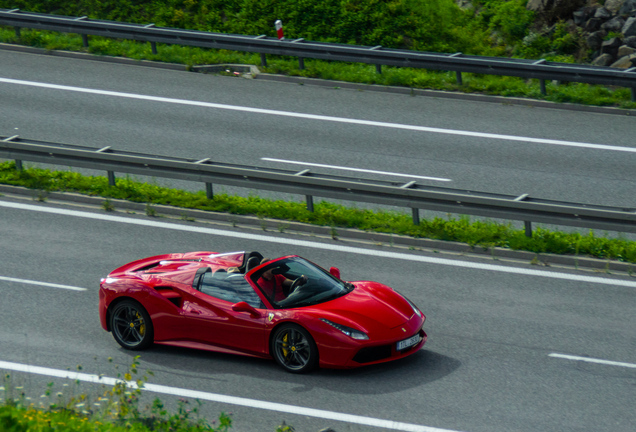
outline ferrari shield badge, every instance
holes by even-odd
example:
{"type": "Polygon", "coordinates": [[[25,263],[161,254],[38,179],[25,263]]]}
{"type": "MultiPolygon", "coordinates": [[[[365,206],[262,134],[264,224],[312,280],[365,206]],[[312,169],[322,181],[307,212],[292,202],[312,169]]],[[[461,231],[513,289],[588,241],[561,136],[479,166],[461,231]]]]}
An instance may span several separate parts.
{"type": "Polygon", "coordinates": [[[273,314],[275,313],[270,312],[268,316],[268,320],[269,322],[273,321],[275,315],[273,314]]]}

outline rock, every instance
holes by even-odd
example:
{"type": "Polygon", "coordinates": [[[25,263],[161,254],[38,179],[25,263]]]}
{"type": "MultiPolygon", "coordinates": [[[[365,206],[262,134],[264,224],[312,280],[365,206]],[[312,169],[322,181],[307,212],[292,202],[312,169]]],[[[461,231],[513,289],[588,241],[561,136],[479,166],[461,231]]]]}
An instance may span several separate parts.
{"type": "Polygon", "coordinates": [[[588,32],[594,32],[600,29],[601,25],[602,22],[600,18],[599,18],[594,17],[589,19],[586,23],[584,27],[584,30],[588,32]]]}
{"type": "Polygon", "coordinates": [[[636,36],[636,18],[632,17],[631,17],[626,20],[626,21],[623,27],[622,28],[623,37],[636,36]]]}
{"type": "Polygon", "coordinates": [[[601,46],[605,36],[606,36],[606,32],[602,30],[600,30],[590,34],[587,38],[586,41],[589,47],[590,48],[595,51],[599,51],[601,48],[601,46]]]}
{"type": "Polygon", "coordinates": [[[604,3],[604,8],[606,9],[613,15],[617,14],[619,10],[623,7],[625,0],[606,0],[604,3]]]}
{"type": "Polygon", "coordinates": [[[527,10],[535,11],[542,19],[548,23],[552,23],[559,20],[564,21],[571,18],[574,11],[584,6],[588,2],[585,0],[529,0],[526,6],[527,10]]]}
{"type": "Polygon", "coordinates": [[[573,20],[575,25],[580,26],[583,24],[591,17],[583,8],[578,10],[573,13],[573,20]]]}
{"type": "Polygon", "coordinates": [[[601,43],[601,54],[609,54],[614,58],[617,56],[618,48],[623,44],[620,38],[615,37],[601,43]]]}
{"type": "Polygon", "coordinates": [[[623,46],[620,46],[617,53],[617,57],[620,59],[622,57],[628,56],[632,54],[636,53],[636,48],[633,48],[626,45],[621,45],[623,46]]]}
{"type": "Polygon", "coordinates": [[[624,38],[623,43],[629,47],[636,48],[636,36],[631,36],[624,38]]]}
{"type": "Polygon", "coordinates": [[[619,14],[623,15],[627,15],[635,11],[636,11],[636,0],[626,0],[621,8],[619,12],[619,14]]]}
{"type": "Polygon", "coordinates": [[[597,9],[595,13],[594,18],[598,18],[602,20],[606,20],[611,18],[612,16],[611,12],[606,8],[602,7],[597,9]]]}
{"type": "Polygon", "coordinates": [[[526,7],[528,10],[535,11],[543,11],[545,8],[547,1],[545,0],[529,0],[526,7]]]}
{"type": "Polygon", "coordinates": [[[592,65],[597,66],[608,66],[614,62],[614,58],[612,55],[608,54],[603,54],[593,60],[592,65]]]}
{"type": "Polygon", "coordinates": [[[636,54],[632,54],[621,58],[615,62],[610,65],[611,67],[616,68],[627,69],[629,68],[636,67],[636,54]]]}
{"type": "Polygon", "coordinates": [[[625,20],[621,17],[617,16],[602,24],[601,28],[609,32],[620,32],[625,24],[625,20]]]}

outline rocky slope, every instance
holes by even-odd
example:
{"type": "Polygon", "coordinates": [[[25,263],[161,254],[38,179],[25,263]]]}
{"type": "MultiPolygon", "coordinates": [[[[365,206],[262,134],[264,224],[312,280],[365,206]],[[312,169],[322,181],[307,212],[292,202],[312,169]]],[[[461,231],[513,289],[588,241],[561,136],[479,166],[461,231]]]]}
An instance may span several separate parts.
{"type": "Polygon", "coordinates": [[[566,21],[572,32],[576,32],[582,35],[588,47],[594,52],[592,64],[596,65],[627,69],[636,67],[636,0],[605,0],[602,4],[596,1],[574,0],[528,0],[527,9],[535,11],[538,24],[548,27],[558,21],[566,21]]]}

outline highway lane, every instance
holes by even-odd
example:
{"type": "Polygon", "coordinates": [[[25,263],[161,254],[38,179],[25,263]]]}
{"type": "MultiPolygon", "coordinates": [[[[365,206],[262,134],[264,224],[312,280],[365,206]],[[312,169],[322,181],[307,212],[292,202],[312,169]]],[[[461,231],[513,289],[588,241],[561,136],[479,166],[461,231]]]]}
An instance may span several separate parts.
{"type": "MultiPolygon", "coordinates": [[[[370,279],[388,283],[420,305],[428,317],[426,328],[431,338],[422,352],[402,362],[350,371],[321,370],[306,376],[294,376],[279,370],[273,362],[238,357],[157,347],[142,353],[142,367],[156,371],[150,382],[175,387],[452,430],[477,431],[558,431],[628,430],[636,420],[633,408],[635,369],[549,357],[555,353],[635,364],[634,307],[634,286],[619,287],[618,283],[635,281],[616,275],[598,275],[570,270],[542,269],[556,274],[600,277],[608,283],[602,284],[416,261],[427,254],[405,250],[396,251],[411,257],[400,259],[364,254],[364,250],[388,254],[395,249],[369,246],[357,253],[326,249],[344,243],[308,236],[299,240],[290,234],[213,226],[226,231],[226,235],[208,235],[205,224],[117,213],[136,222],[155,223],[151,226],[38,211],[66,207],[4,197],[1,201],[29,205],[24,210],[1,205],[0,276],[82,287],[87,291],[75,291],[0,280],[0,361],[41,366],[62,370],[81,364],[84,372],[114,376],[117,371],[105,360],[110,356],[122,369],[134,355],[124,351],[99,327],[96,308],[98,280],[112,269],[132,259],[170,251],[256,249],[268,255],[298,253],[326,266],[337,264],[346,280],[370,279]],[[172,223],[170,230],[156,223],[172,223]]],[[[212,416],[222,410],[234,412],[237,430],[272,430],[283,419],[305,432],[330,426],[339,431],[384,430],[356,424],[211,402],[206,404],[206,414],[212,416]]],[[[26,374],[13,374],[27,386],[39,392],[51,379],[26,374]]],[[[536,270],[534,266],[496,263],[509,269],[536,270]]],[[[109,215],[103,211],[71,207],[100,216],[109,215]]]]}
{"type": "MultiPolygon", "coordinates": [[[[448,182],[420,180],[424,184],[514,194],[526,193],[543,198],[610,205],[633,206],[635,147],[632,137],[636,124],[631,117],[390,94],[336,89],[161,70],[0,51],[0,78],[119,92],[119,96],[110,96],[0,82],[1,111],[0,130],[4,135],[20,134],[28,138],[96,146],[112,145],[120,149],[197,158],[206,157],[232,163],[302,169],[303,164],[282,164],[261,159],[269,158],[452,179],[448,182]],[[628,152],[498,139],[488,136],[464,136],[365,124],[349,124],[321,119],[229,110],[203,106],[210,103],[304,114],[458,131],[624,147],[628,152]],[[122,97],[121,93],[169,98],[200,104],[196,106],[122,97]]],[[[312,167],[314,170],[334,173],[329,169],[312,167]]]]}

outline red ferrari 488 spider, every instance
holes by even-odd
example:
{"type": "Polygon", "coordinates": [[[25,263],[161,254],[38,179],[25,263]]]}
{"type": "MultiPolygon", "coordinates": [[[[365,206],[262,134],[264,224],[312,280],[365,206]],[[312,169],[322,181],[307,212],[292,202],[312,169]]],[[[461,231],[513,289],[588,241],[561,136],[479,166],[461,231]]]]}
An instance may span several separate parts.
{"type": "Polygon", "coordinates": [[[425,316],[413,303],[385,285],[369,281],[347,282],[340,279],[340,271],[333,266],[329,271],[299,256],[288,256],[266,261],[259,252],[192,252],[161,255],[134,261],[115,270],[101,281],[99,296],[99,312],[102,327],[113,334],[116,341],[124,348],[134,350],[145,349],[153,343],[274,359],[287,371],[297,373],[306,372],[316,367],[349,368],[395,360],[417,352],[425,343],[427,336],[423,329],[425,316]]]}

